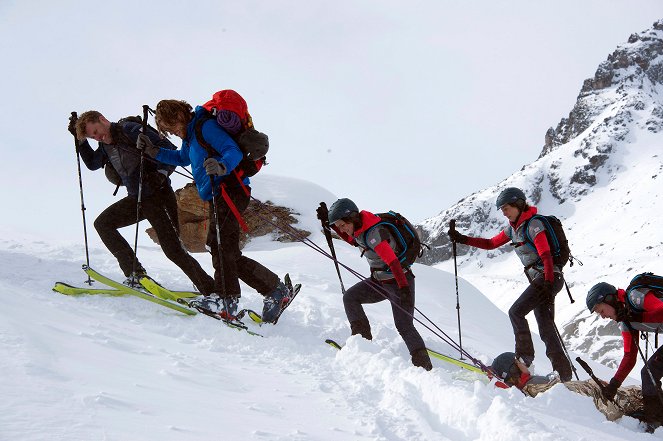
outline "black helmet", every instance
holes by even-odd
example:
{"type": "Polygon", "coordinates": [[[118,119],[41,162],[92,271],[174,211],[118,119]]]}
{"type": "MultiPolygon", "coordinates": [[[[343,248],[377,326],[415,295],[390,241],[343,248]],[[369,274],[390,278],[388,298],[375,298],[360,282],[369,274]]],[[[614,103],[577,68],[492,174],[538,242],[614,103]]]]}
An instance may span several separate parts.
{"type": "Polygon", "coordinates": [[[497,376],[501,377],[504,381],[508,381],[512,377],[515,375],[517,379],[520,372],[520,370],[516,364],[516,354],[512,352],[503,352],[495,358],[490,366],[490,368],[497,376]]]}
{"type": "Polygon", "coordinates": [[[587,307],[592,313],[597,304],[602,303],[611,303],[616,298],[617,290],[614,286],[608,283],[604,282],[600,282],[592,287],[589,291],[587,295],[586,301],[587,307]],[[614,296],[611,298],[608,296],[614,296]]]}
{"type": "Polygon", "coordinates": [[[523,191],[517,188],[513,187],[508,187],[501,192],[497,198],[496,203],[496,207],[499,209],[506,204],[513,204],[519,200],[526,201],[526,197],[523,191]]]}
{"type": "Polygon", "coordinates": [[[329,223],[332,224],[341,219],[349,216],[354,213],[358,213],[359,210],[356,204],[351,200],[347,198],[343,198],[336,200],[332,205],[329,210],[328,217],[329,223]]]}

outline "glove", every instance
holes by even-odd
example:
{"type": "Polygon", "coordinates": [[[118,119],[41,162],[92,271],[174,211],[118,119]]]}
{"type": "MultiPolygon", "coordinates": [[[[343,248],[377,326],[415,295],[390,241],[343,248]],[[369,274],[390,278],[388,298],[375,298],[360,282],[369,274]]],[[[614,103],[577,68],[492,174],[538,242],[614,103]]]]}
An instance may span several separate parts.
{"type": "Polygon", "coordinates": [[[322,204],[316,209],[317,217],[325,226],[328,225],[328,210],[325,205],[324,207],[322,204]]]}
{"type": "Polygon", "coordinates": [[[454,242],[460,243],[462,244],[466,244],[468,240],[468,237],[458,232],[457,230],[453,229],[449,229],[448,231],[448,235],[450,239],[454,242]]]}
{"type": "Polygon", "coordinates": [[[546,302],[550,304],[554,304],[554,300],[555,296],[554,297],[553,291],[552,282],[548,281],[549,280],[544,280],[542,284],[538,287],[540,295],[546,302]]]}
{"type": "Polygon", "coordinates": [[[68,131],[75,137],[77,138],[76,130],[75,125],[76,127],[77,118],[72,115],[72,116],[69,117],[68,131]]]}
{"type": "Polygon", "coordinates": [[[412,297],[409,286],[407,286],[398,288],[399,295],[400,301],[401,306],[406,310],[411,310],[414,306],[412,301],[412,297]]]}
{"type": "Polygon", "coordinates": [[[620,382],[614,378],[612,378],[609,383],[608,385],[603,388],[603,394],[606,399],[610,401],[613,401],[615,396],[618,389],[621,385],[621,382],[620,382]]]}
{"type": "Polygon", "coordinates": [[[203,165],[205,168],[207,174],[211,176],[224,176],[227,172],[226,167],[215,159],[213,158],[208,158],[204,161],[203,165]]]}
{"type": "Polygon", "coordinates": [[[160,149],[153,144],[149,137],[145,134],[141,133],[138,136],[136,147],[140,150],[144,151],[146,154],[152,158],[156,158],[158,154],[160,149]]]}
{"type": "Polygon", "coordinates": [[[616,316],[616,322],[643,322],[643,313],[637,312],[631,309],[624,305],[619,305],[615,308],[616,316]]]}

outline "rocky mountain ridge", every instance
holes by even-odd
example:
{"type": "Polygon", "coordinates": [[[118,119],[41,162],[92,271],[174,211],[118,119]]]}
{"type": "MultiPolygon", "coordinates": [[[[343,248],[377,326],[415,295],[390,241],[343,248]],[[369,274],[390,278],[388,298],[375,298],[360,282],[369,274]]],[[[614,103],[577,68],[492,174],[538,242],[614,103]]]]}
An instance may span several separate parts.
{"type": "MultiPolygon", "coordinates": [[[[545,142],[538,159],[498,184],[468,196],[436,216],[427,219],[417,226],[424,241],[433,247],[420,261],[427,264],[434,264],[451,258],[451,245],[446,234],[450,219],[456,219],[458,230],[482,237],[500,230],[504,223],[503,218],[494,205],[495,198],[503,188],[510,186],[523,187],[531,203],[537,205],[545,201],[552,205],[561,205],[567,202],[578,203],[598,184],[597,174],[602,170],[615,177],[622,167],[617,160],[625,152],[618,150],[620,145],[637,143],[637,137],[633,134],[643,130],[655,133],[663,132],[663,102],[662,98],[663,74],[663,20],[658,20],[649,30],[631,35],[626,43],[620,46],[601,63],[593,77],[585,80],[575,105],[567,117],[562,119],[555,128],[550,128],[545,135],[545,142]],[[569,156],[559,150],[573,142],[576,146],[569,156]]],[[[459,246],[459,254],[473,254],[480,251],[459,246]]]]}

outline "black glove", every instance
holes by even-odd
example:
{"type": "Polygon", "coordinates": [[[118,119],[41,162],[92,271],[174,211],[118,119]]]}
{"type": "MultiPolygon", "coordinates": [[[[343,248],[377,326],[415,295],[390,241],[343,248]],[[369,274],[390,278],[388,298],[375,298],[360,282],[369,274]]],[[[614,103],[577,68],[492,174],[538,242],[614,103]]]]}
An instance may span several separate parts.
{"type": "Polygon", "coordinates": [[[139,150],[143,150],[146,154],[152,158],[156,158],[158,154],[160,149],[153,144],[149,137],[145,134],[142,133],[138,135],[138,137],[136,146],[139,150]]]}
{"type": "Polygon", "coordinates": [[[211,176],[221,176],[225,175],[227,171],[224,165],[213,158],[207,158],[203,163],[207,174],[211,176]]]}
{"type": "Polygon", "coordinates": [[[412,300],[412,297],[409,286],[407,286],[398,288],[399,295],[400,299],[400,303],[403,308],[408,311],[414,307],[412,300]]]}
{"type": "Polygon", "coordinates": [[[448,231],[448,235],[451,240],[458,243],[465,244],[467,243],[468,239],[468,237],[458,232],[457,230],[453,229],[449,229],[448,231]]]}
{"type": "Polygon", "coordinates": [[[638,323],[643,321],[643,313],[637,312],[624,305],[619,304],[615,309],[616,315],[616,322],[634,322],[638,323]]]}
{"type": "Polygon", "coordinates": [[[68,130],[73,136],[77,138],[76,130],[75,125],[76,127],[77,117],[73,116],[72,114],[69,119],[68,130]]]}
{"type": "Polygon", "coordinates": [[[621,382],[620,382],[614,378],[612,378],[607,386],[605,386],[603,390],[603,394],[606,399],[610,401],[613,401],[615,396],[618,389],[621,385],[621,382]]]}
{"type": "Polygon", "coordinates": [[[328,221],[328,211],[327,207],[321,204],[316,210],[317,216],[318,219],[322,222],[323,226],[327,227],[329,222],[328,221]]]}
{"type": "Polygon", "coordinates": [[[544,299],[547,303],[554,304],[554,298],[552,282],[544,280],[542,284],[538,286],[538,289],[542,299],[544,299]]]}

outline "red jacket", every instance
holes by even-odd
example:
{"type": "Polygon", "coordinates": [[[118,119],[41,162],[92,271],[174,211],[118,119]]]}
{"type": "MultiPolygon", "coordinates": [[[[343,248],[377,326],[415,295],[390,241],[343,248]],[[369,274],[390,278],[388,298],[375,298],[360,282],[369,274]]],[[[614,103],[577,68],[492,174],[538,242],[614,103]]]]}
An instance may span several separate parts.
{"type": "MultiPolygon", "coordinates": [[[[545,232],[542,231],[535,236],[533,240],[537,253],[541,259],[544,267],[544,277],[546,281],[554,282],[554,271],[552,254],[550,248],[545,232]]],[[[500,233],[490,239],[468,237],[467,245],[483,249],[489,250],[497,248],[507,243],[511,240],[503,229],[500,233]]],[[[525,222],[532,218],[537,212],[536,207],[531,207],[522,213],[515,224],[510,222],[510,224],[514,231],[525,222]]]]}
{"type": "MultiPolygon", "coordinates": [[[[639,331],[635,330],[623,330],[622,335],[624,346],[624,354],[617,371],[613,377],[621,383],[624,381],[635,365],[637,360],[638,351],[637,347],[639,339],[639,331]]],[[[643,307],[644,310],[642,323],[658,323],[663,322],[663,300],[659,299],[652,291],[649,291],[644,298],[643,307]]],[[[625,302],[625,290],[619,289],[617,294],[619,301],[625,302]]]]}

